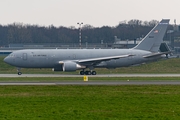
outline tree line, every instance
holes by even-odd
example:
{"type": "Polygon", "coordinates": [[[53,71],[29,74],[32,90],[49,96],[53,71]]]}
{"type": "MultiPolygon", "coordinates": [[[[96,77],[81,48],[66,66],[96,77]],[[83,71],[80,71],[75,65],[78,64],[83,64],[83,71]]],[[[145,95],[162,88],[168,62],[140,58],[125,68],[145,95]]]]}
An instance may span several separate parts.
{"type": "MultiPolygon", "coordinates": [[[[24,44],[31,43],[35,44],[40,43],[63,43],[67,44],[74,43],[78,43],[79,41],[79,28],[71,27],[67,27],[59,26],[61,27],[56,27],[52,25],[48,26],[48,27],[36,25],[31,25],[20,23],[12,23],[14,24],[4,25],[0,25],[0,46],[4,46],[10,44],[15,44],[19,43],[24,44]]],[[[114,41],[114,36],[116,36],[121,39],[124,40],[128,39],[131,40],[140,37],[142,37],[148,33],[158,22],[159,21],[154,20],[150,21],[132,20],[128,21],[121,21],[117,26],[113,27],[108,26],[98,27],[93,27],[92,25],[88,25],[88,24],[82,26],[82,43],[88,42],[89,43],[100,43],[102,39],[104,43],[113,43],[114,41]]]]}

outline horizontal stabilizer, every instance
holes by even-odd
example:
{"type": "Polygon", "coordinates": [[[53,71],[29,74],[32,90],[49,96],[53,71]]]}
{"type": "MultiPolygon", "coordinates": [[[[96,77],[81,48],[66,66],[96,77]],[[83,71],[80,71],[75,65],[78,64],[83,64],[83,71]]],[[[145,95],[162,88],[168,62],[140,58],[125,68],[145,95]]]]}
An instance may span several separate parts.
{"type": "Polygon", "coordinates": [[[148,58],[160,56],[166,54],[170,54],[171,52],[172,51],[168,51],[166,52],[162,52],[154,53],[143,56],[144,58],[148,58]]]}
{"type": "Polygon", "coordinates": [[[171,51],[171,50],[167,44],[168,43],[161,43],[160,48],[161,53],[162,52],[166,52],[171,51]]]}

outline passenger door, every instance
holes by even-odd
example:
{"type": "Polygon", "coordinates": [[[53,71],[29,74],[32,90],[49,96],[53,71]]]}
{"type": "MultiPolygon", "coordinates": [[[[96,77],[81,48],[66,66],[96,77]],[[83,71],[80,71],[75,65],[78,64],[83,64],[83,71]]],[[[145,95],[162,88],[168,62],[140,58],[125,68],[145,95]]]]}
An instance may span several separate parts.
{"type": "Polygon", "coordinates": [[[27,53],[23,53],[23,60],[26,61],[27,59],[27,53]]]}

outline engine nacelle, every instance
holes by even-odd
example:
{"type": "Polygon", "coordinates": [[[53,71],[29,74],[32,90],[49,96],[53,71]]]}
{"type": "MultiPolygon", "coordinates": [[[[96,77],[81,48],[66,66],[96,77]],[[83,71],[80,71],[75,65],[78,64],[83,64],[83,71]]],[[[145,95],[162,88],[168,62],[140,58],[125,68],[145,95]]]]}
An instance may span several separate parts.
{"type": "Polygon", "coordinates": [[[76,71],[76,70],[85,68],[87,67],[83,66],[71,61],[65,61],[64,63],[63,61],[63,66],[62,67],[63,71],[67,71],[68,72],[72,71],[76,71]]]}

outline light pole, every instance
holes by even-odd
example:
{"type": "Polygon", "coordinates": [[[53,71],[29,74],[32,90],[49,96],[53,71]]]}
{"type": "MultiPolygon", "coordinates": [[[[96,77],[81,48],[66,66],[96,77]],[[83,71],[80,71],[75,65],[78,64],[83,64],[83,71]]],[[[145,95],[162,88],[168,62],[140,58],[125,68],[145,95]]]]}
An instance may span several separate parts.
{"type": "Polygon", "coordinates": [[[79,26],[79,46],[81,50],[81,25],[84,23],[80,22],[82,23],[77,23],[79,26]]]}

